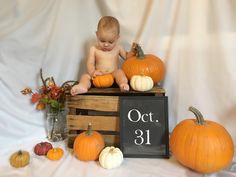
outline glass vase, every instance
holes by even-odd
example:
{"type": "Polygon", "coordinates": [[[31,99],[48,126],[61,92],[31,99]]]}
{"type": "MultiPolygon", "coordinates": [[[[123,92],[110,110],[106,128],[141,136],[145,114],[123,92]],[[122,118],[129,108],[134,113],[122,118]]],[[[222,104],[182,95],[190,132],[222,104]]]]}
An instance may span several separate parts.
{"type": "Polygon", "coordinates": [[[67,138],[68,132],[66,120],[67,112],[68,114],[68,109],[64,108],[57,111],[55,111],[49,107],[47,107],[46,110],[46,131],[47,137],[49,141],[54,142],[61,141],[67,138]]]}

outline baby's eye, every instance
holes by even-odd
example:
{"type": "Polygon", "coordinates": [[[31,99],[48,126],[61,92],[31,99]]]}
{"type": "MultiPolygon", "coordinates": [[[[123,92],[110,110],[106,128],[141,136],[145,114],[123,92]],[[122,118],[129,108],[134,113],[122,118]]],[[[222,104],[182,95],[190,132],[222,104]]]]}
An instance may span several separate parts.
{"type": "Polygon", "coordinates": [[[114,41],[109,41],[110,44],[113,44],[114,41]]]}

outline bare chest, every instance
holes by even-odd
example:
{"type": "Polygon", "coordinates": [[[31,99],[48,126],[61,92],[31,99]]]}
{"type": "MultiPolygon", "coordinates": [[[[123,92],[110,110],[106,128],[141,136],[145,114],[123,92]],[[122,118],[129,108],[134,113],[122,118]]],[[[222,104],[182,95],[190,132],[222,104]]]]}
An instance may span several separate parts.
{"type": "Polygon", "coordinates": [[[106,51],[97,50],[95,54],[96,62],[109,61],[113,62],[118,60],[119,55],[119,51],[118,50],[106,51]]]}

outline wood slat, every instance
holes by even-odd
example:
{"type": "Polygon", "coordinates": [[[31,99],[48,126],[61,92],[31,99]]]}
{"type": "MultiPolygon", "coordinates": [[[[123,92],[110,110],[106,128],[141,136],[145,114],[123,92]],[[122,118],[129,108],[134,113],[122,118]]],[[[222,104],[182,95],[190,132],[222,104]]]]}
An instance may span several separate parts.
{"type": "Polygon", "coordinates": [[[156,94],[161,93],[159,94],[164,94],[165,92],[165,90],[163,88],[157,87],[156,86],[154,87],[150,90],[146,92],[143,92],[135,91],[131,89],[130,91],[126,92],[121,92],[119,88],[101,88],[103,89],[99,88],[90,88],[88,92],[85,94],[92,94],[96,93],[100,94],[101,93],[108,94],[112,93],[113,94],[120,94],[127,95],[131,93],[135,93],[140,94],[138,93],[147,94],[152,93],[156,94]]]}
{"type": "Polygon", "coordinates": [[[118,132],[120,128],[119,125],[119,117],[117,116],[95,116],[77,115],[67,115],[67,125],[69,130],[86,130],[89,123],[93,124],[92,125],[92,130],[111,131],[116,131],[118,132]]]}
{"type": "Polygon", "coordinates": [[[107,111],[114,112],[118,111],[119,103],[119,97],[117,96],[104,96],[86,95],[77,95],[73,97],[67,97],[67,105],[69,108],[86,109],[100,111],[107,111]]]}

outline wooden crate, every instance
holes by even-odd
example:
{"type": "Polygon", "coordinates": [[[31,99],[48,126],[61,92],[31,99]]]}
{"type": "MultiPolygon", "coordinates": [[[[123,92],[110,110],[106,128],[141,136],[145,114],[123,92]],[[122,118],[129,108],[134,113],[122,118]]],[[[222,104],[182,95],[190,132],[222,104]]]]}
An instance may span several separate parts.
{"type": "Polygon", "coordinates": [[[69,112],[67,116],[68,138],[68,147],[72,148],[73,146],[74,140],[77,135],[87,129],[88,123],[92,123],[92,129],[100,132],[103,136],[105,140],[106,145],[112,145],[119,146],[119,96],[165,96],[165,90],[158,87],[154,87],[153,89],[147,92],[138,92],[134,91],[124,92],[120,92],[119,88],[104,88],[106,89],[91,88],[87,93],[74,96],[67,95],[66,100],[67,107],[69,108],[69,112]]]}

